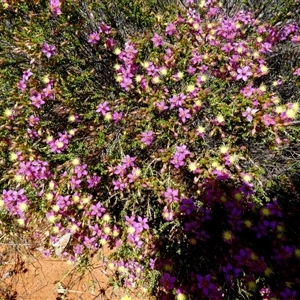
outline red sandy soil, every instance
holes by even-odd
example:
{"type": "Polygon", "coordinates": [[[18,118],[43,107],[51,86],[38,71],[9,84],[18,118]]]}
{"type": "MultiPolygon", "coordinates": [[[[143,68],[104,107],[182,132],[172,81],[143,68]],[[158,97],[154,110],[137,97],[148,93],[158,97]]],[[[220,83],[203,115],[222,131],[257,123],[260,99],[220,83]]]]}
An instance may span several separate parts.
{"type": "Polygon", "coordinates": [[[109,277],[110,271],[103,266],[103,261],[99,260],[99,255],[103,259],[109,255],[109,251],[105,250],[92,260],[90,266],[86,269],[85,273],[80,273],[76,267],[60,259],[50,258],[45,258],[38,252],[29,253],[14,246],[6,245],[0,245],[0,300],[97,300],[119,300],[125,295],[131,296],[132,300],[143,299],[149,299],[137,291],[133,293],[120,288],[115,289],[109,285],[109,277]]]}

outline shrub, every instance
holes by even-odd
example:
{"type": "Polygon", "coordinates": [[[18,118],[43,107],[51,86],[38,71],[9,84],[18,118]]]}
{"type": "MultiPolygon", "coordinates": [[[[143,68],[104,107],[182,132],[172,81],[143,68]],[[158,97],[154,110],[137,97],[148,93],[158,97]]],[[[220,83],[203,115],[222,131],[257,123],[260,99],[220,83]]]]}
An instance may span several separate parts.
{"type": "Polygon", "coordinates": [[[45,255],[55,255],[79,263],[106,244],[117,249],[107,265],[114,273],[114,280],[126,287],[143,287],[162,299],[232,299],[236,298],[291,299],[299,292],[299,238],[298,225],[299,205],[297,201],[288,206],[287,199],[274,196],[273,182],[287,183],[286,174],[299,166],[297,159],[299,96],[299,69],[297,65],[285,65],[285,76],[280,76],[272,57],[281,46],[289,47],[300,42],[298,24],[291,22],[281,26],[259,21],[250,11],[237,10],[230,13],[215,1],[186,2],[180,8],[171,5],[172,9],[151,14],[156,2],[134,1],[134,11],[128,10],[127,1],[113,2],[37,1],[3,1],[1,28],[2,59],[1,108],[1,180],[0,221],[2,233],[10,234],[14,225],[21,234],[33,235],[43,245],[45,255]],[[291,85],[295,95],[291,101],[280,94],[280,85],[291,85]],[[120,20],[113,19],[114,10],[120,12],[120,20]]]}

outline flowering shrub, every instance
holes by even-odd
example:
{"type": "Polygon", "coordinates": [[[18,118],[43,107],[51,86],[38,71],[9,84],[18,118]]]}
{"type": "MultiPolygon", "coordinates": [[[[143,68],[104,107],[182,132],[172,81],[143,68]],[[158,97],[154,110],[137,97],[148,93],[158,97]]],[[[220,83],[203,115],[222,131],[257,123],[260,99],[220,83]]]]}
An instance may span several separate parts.
{"type": "Polygon", "coordinates": [[[105,11],[109,17],[109,3],[96,4],[92,1],[50,1],[46,6],[38,0],[25,2],[3,1],[1,9],[9,34],[0,37],[5,46],[3,52],[1,77],[5,79],[1,86],[1,184],[0,215],[1,233],[10,234],[9,224],[16,223],[21,234],[33,234],[42,244],[45,255],[55,255],[79,263],[105,245],[117,249],[106,266],[114,273],[113,278],[125,287],[142,287],[155,294],[158,299],[282,299],[295,299],[300,293],[299,260],[300,256],[298,202],[287,205],[287,200],[274,195],[276,181],[281,185],[291,184],[280,169],[275,168],[275,157],[279,154],[288,172],[299,167],[295,153],[298,136],[299,102],[283,98],[278,87],[290,82],[299,97],[299,65],[290,66],[289,77],[278,75],[272,67],[271,57],[281,45],[299,44],[299,27],[292,21],[280,27],[260,21],[247,9],[228,14],[217,1],[186,1],[181,9],[174,7],[167,13],[147,16],[148,8],[136,0],[138,14],[130,16],[152,26],[129,36],[119,32],[118,25],[105,18],[105,11]],[[292,153],[286,160],[284,150],[292,153]]]}

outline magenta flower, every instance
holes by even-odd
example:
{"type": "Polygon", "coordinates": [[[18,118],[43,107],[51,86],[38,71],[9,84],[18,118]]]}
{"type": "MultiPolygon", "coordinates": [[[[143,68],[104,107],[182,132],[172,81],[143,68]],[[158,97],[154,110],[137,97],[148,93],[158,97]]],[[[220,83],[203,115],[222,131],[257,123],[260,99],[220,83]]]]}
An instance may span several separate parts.
{"type": "Polygon", "coordinates": [[[73,173],[73,174],[77,176],[77,178],[81,178],[81,177],[86,175],[88,174],[87,169],[87,165],[85,164],[81,165],[77,165],[74,170],[73,173]]]}
{"type": "Polygon", "coordinates": [[[269,114],[265,114],[267,115],[263,115],[262,120],[266,126],[273,125],[277,124],[276,123],[274,119],[274,117],[269,114]]]}
{"type": "Polygon", "coordinates": [[[108,33],[109,35],[111,31],[111,27],[103,22],[102,22],[98,28],[100,33],[103,33],[108,35],[108,33]]]}
{"type": "Polygon", "coordinates": [[[90,209],[91,209],[90,215],[92,216],[101,217],[102,217],[102,216],[106,211],[107,210],[103,207],[102,206],[100,202],[98,202],[98,203],[94,205],[94,204],[92,205],[90,209]]]}
{"type": "Polygon", "coordinates": [[[164,102],[163,100],[159,102],[155,102],[154,104],[157,109],[158,109],[159,113],[161,113],[165,110],[169,108],[168,107],[165,103],[165,100],[164,102]]]}
{"type": "Polygon", "coordinates": [[[167,189],[163,194],[166,199],[168,203],[177,202],[179,201],[178,195],[179,191],[176,189],[167,188],[167,189]]]}
{"type": "Polygon", "coordinates": [[[60,7],[61,7],[61,3],[60,0],[50,0],[50,9],[53,15],[56,16],[60,15],[62,13],[60,7]]]}
{"type": "Polygon", "coordinates": [[[176,153],[173,157],[173,159],[169,162],[173,164],[176,169],[177,169],[184,165],[184,162],[185,156],[181,155],[176,155],[176,153]]]}
{"type": "Polygon", "coordinates": [[[185,123],[187,120],[188,119],[192,118],[191,117],[190,110],[188,109],[184,109],[180,107],[179,110],[179,116],[181,119],[182,123],[185,123]]]}
{"type": "Polygon", "coordinates": [[[40,119],[37,117],[33,115],[30,115],[29,119],[28,117],[28,122],[31,127],[33,127],[38,124],[39,124],[40,119]]]}
{"type": "Polygon", "coordinates": [[[22,78],[23,80],[27,80],[32,76],[30,75],[34,75],[33,74],[30,69],[28,69],[23,73],[22,78]]]}
{"type": "Polygon", "coordinates": [[[177,32],[177,31],[176,27],[174,23],[170,22],[167,26],[165,30],[165,35],[167,35],[171,36],[176,34],[177,32]]]}
{"type": "Polygon", "coordinates": [[[54,97],[54,90],[52,84],[47,84],[47,85],[43,90],[43,94],[42,92],[43,97],[51,99],[55,98],[54,97]]]}
{"type": "Polygon", "coordinates": [[[164,45],[164,41],[163,38],[156,33],[155,33],[153,38],[151,39],[152,43],[153,41],[154,47],[162,46],[164,45]]]}
{"type": "Polygon", "coordinates": [[[125,188],[125,184],[119,180],[113,180],[112,183],[114,187],[114,190],[118,190],[123,191],[125,188]]]}
{"type": "Polygon", "coordinates": [[[173,95],[169,100],[170,104],[171,104],[170,108],[178,107],[182,106],[183,102],[186,98],[187,97],[183,94],[179,94],[181,95],[173,95]]]}
{"type": "Polygon", "coordinates": [[[134,164],[134,161],[137,159],[134,157],[132,157],[128,155],[127,155],[122,159],[122,163],[128,168],[128,167],[132,167],[136,166],[134,164]]]}
{"type": "Polygon", "coordinates": [[[101,113],[104,117],[106,114],[106,113],[110,111],[110,109],[107,101],[106,101],[102,103],[100,103],[97,107],[96,112],[101,113]]]}
{"type": "Polygon", "coordinates": [[[55,55],[57,53],[55,52],[56,48],[55,45],[49,45],[48,43],[44,42],[42,48],[41,52],[42,51],[45,54],[47,58],[51,58],[50,57],[55,55]]]}
{"type": "Polygon", "coordinates": [[[23,93],[25,91],[27,86],[26,87],[25,80],[24,81],[23,79],[19,81],[17,86],[19,90],[20,89],[23,93]]]}
{"type": "Polygon", "coordinates": [[[295,75],[300,76],[300,68],[297,68],[293,73],[293,75],[295,75]]]}
{"type": "Polygon", "coordinates": [[[32,105],[33,105],[38,108],[40,108],[44,103],[45,105],[45,102],[42,94],[37,92],[38,91],[33,91],[35,92],[32,92],[30,96],[30,100],[32,101],[32,105]]]}
{"type": "Polygon", "coordinates": [[[141,136],[142,134],[141,142],[148,146],[153,142],[154,138],[153,134],[155,133],[153,131],[149,131],[147,132],[142,132],[141,136]]]}
{"type": "Polygon", "coordinates": [[[96,175],[97,174],[95,174],[91,176],[87,176],[87,181],[89,185],[88,184],[88,188],[93,188],[97,186],[100,182],[101,181],[101,177],[96,175]]]}
{"type": "Polygon", "coordinates": [[[112,119],[114,122],[115,123],[119,123],[121,120],[123,116],[123,114],[124,113],[120,112],[115,111],[112,115],[112,119]]]}
{"type": "Polygon", "coordinates": [[[97,43],[100,39],[100,37],[98,33],[96,32],[94,32],[89,35],[88,43],[93,44],[93,45],[97,44],[97,43]]]}
{"type": "Polygon", "coordinates": [[[110,50],[114,49],[114,48],[116,45],[116,41],[112,38],[107,38],[105,42],[105,45],[106,49],[110,50]]]}
{"type": "Polygon", "coordinates": [[[246,66],[242,68],[238,68],[237,70],[237,74],[238,73],[236,77],[236,80],[243,79],[241,80],[247,81],[248,78],[252,75],[253,75],[251,71],[250,72],[250,67],[248,66],[246,66]]]}

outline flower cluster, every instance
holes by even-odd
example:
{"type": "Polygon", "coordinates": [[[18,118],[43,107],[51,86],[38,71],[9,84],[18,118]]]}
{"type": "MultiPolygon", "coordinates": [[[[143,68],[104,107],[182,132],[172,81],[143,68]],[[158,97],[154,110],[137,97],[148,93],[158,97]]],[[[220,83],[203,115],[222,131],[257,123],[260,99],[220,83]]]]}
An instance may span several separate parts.
{"type": "Polygon", "coordinates": [[[103,22],[102,22],[98,28],[98,30],[97,32],[93,32],[89,35],[88,42],[89,43],[93,45],[97,45],[102,38],[105,39],[104,45],[107,50],[109,50],[109,51],[114,49],[116,45],[116,42],[112,36],[112,31],[110,26],[103,22]]]}
{"type": "MultiPolygon", "coordinates": [[[[96,23],[94,13],[110,8],[109,1],[87,1],[86,5],[78,1],[51,1],[50,8],[42,5],[37,9],[32,4],[11,2],[10,7],[27,30],[14,33],[12,58],[3,52],[0,88],[7,100],[0,103],[1,117],[0,155],[1,175],[0,224],[12,224],[15,220],[25,234],[35,227],[46,255],[56,255],[75,262],[81,262],[106,244],[116,250],[107,263],[113,279],[128,288],[141,286],[155,293],[158,299],[238,299],[242,298],[269,299],[296,299],[299,294],[299,273],[300,246],[297,232],[299,212],[297,186],[288,181],[286,173],[297,166],[299,107],[299,67],[295,63],[284,70],[284,76],[272,66],[272,58],[282,46],[298,46],[300,33],[297,24],[291,22],[277,26],[259,20],[248,10],[225,12],[227,8],[215,0],[199,1],[187,0],[180,11],[171,10],[165,15],[146,16],[156,25],[130,38],[117,31],[119,22],[96,23]],[[21,55],[19,69],[12,72],[5,66],[14,56],[21,55]],[[274,187],[284,189],[288,196],[271,192],[274,187]],[[21,18],[29,11],[38,14],[38,18],[21,18]],[[285,96],[287,86],[291,87],[291,99],[285,96]],[[38,28],[44,30],[32,36],[38,28]]],[[[148,4],[136,4],[136,17],[143,13],[148,4]]],[[[116,1],[115,7],[124,6],[124,1],[116,1]]],[[[4,20],[10,14],[1,8],[4,20]]]]}

